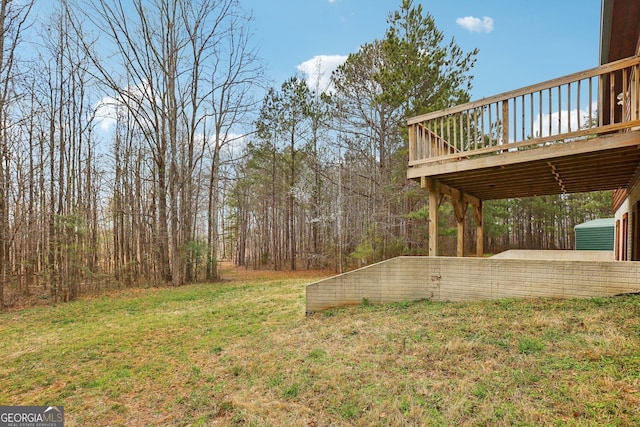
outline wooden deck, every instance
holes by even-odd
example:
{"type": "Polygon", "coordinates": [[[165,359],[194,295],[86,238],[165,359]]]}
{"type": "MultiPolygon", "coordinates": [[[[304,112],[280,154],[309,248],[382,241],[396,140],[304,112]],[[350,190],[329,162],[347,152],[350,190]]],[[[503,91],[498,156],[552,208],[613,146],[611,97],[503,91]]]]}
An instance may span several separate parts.
{"type": "Polygon", "coordinates": [[[478,200],[485,200],[604,190],[625,189],[638,171],[640,160],[640,58],[635,56],[599,67],[492,97],[409,119],[409,159],[408,178],[421,181],[426,189],[426,180],[478,200]]]}

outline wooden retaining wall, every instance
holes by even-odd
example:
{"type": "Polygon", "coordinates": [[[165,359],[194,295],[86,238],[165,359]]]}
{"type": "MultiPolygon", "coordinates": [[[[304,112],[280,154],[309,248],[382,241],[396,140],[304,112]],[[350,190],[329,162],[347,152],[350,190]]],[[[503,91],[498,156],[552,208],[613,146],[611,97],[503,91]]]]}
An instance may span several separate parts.
{"type": "Polygon", "coordinates": [[[307,285],[306,291],[306,312],[311,313],[342,306],[360,304],[364,299],[373,304],[412,300],[429,299],[435,301],[454,301],[541,297],[562,298],[584,298],[640,292],[640,262],[588,261],[566,261],[478,258],[432,257],[399,257],[307,285]]]}

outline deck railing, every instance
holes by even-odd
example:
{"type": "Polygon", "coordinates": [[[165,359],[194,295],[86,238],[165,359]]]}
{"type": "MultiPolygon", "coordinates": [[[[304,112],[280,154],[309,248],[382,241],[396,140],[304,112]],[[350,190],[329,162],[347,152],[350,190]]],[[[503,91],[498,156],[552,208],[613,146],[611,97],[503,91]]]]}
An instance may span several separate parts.
{"type": "Polygon", "coordinates": [[[591,138],[606,133],[631,129],[640,126],[640,55],[560,78],[491,97],[409,119],[409,166],[438,161],[529,149],[546,145],[591,138]]]}

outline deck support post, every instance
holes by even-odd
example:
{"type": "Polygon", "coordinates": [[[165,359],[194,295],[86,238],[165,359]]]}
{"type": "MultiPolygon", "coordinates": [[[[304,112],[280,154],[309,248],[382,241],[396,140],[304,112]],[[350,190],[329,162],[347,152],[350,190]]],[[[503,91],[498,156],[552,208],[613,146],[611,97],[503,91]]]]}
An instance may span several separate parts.
{"type": "Polygon", "coordinates": [[[483,241],[484,243],[483,214],[483,207],[482,200],[479,200],[479,204],[474,206],[474,216],[476,224],[476,257],[482,257],[484,254],[483,241]]]}
{"type": "Polygon", "coordinates": [[[464,222],[466,213],[468,206],[468,202],[465,201],[462,192],[453,189],[451,197],[457,224],[457,247],[456,256],[460,257],[464,257],[464,240],[465,224],[464,222]]]}
{"type": "Polygon", "coordinates": [[[459,257],[464,257],[464,231],[465,233],[464,217],[463,220],[457,222],[457,244],[456,249],[457,247],[456,256],[459,257]]]}
{"type": "Polygon", "coordinates": [[[430,179],[422,176],[421,183],[421,188],[429,190],[429,256],[438,256],[438,242],[439,238],[438,221],[438,212],[440,204],[442,200],[436,180],[430,179]]]}
{"type": "Polygon", "coordinates": [[[477,256],[483,256],[483,217],[482,200],[439,182],[438,180],[426,177],[421,177],[421,188],[425,189],[429,191],[429,256],[438,256],[438,238],[439,234],[438,225],[438,211],[444,197],[448,195],[451,199],[457,223],[457,246],[456,255],[460,257],[464,256],[464,236],[465,228],[464,221],[469,204],[474,207],[474,216],[476,224],[476,252],[477,256]]]}
{"type": "Polygon", "coordinates": [[[439,236],[438,231],[438,221],[439,195],[437,191],[429,189],[429,256],[438,256],[438,240],[439,236]]]}

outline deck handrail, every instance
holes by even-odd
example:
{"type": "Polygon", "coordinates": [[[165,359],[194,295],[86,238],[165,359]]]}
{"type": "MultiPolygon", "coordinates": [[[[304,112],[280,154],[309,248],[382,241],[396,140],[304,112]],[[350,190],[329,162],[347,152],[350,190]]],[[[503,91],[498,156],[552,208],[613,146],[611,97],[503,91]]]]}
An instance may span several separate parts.
{"type": "Polygon", "coordinates": [[[634,56],[587,70],[486,98],[408,119],[409,133],[409,166],[438,161],[526,149],[551,143],[560,143],[570,140],[587,139],[600,134],[631,129],[640,126],[640,56],[634,56]]]}

